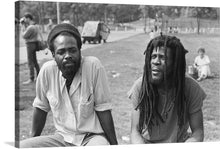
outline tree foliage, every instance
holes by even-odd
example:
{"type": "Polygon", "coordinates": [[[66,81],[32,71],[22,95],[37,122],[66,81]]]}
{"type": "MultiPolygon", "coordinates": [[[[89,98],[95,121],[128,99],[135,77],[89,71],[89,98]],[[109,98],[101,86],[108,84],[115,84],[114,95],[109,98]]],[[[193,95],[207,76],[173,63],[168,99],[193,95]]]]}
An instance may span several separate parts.
{"type": "MultiPolygon", "coordinates": [[[[203,7],[193,7],[188,8],[186,7],[172,6],[168,6],[136,5],[114,4],[85,3],[79,3],[63,2],[59,2],[60,10],[60,21],[67,19],[75,25],[83,25],[85,21],[90,20],[94,20],[110,21],[114,23],[123,23],[135,21],[145,17],[151,18],[153,19],[158,18],[162,18],[165,16],[172,19],[180,17],[185,15],[187,9],[187,15],[189,9],[189,16],[201,19],[202,18],[215,19],[219,18],[219,9],[215,8],[207,7],[201,8],[203,7]]],[[[47,24],[49,19],[52,19],[54,23],[57,23],[57,2],[51,2],[29,1],[19,1],[20,18],[27,12],[32,13],[35,18],[35,21],[40,24],[47,24]]]]}
{"type": "MultiPolygon", "coordinates": [[[[123,23],[138,20],[140,17],[141,12],[138,5],[129,5],[107,4],[100,4],[84,3],[80,3],[60,2],[60,17],[61,21],[65,19],[66,19],[70,20],[73,24],[78,25],[83,25],[84,22],[88,20],[101,20],[103,21],[112,20],[115,22],[119,22],[123,23]]],[[[55,22],[57,22],[57,15],[56,17],[57,11],[57,3],[53,2],[47,2],[27,1],[20,1],[20,17],[21,17],[27,12],[28,12],[32,13],[35,17],[35,21],[38,23],[47,23],[49,18],[53,20],[55,22]]]]}
{"type": "Polygon", "coordinates": [[[194,17],[202,19],[208,19],[206,18],[213,19],[217,19],[217,8],[207,7],[191,7],[192,10],[191,17],[194,17]]]}
{"type": "Polygon", "coordinates": [[[190,8],[191,10],[191,17],[195,17],[197,20],[197,31],[198,35],[200,33],[201,19],[217,19],[218,15],[217,14],[217,10],[219,9],[208,7],[192,7],[190,8]]]}

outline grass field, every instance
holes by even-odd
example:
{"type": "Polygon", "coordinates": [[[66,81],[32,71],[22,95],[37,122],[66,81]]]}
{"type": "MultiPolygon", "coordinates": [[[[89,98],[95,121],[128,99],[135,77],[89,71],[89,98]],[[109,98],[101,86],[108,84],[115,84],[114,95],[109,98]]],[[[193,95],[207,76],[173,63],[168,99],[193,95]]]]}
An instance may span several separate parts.
{"type": "MultiPolygon", "coordinates": [[[[142,75],[142,70],[144,62],[144,57],[143,53],[149,40],[147,34],[142,34],[112,43],[107,43],[95,48],[88,49],[82,52],[83,56],[90,55],[98,57],[106,69],[107,74],[112,95],[112,99],[114,107],[112,113],[114,121],[118,140],[120,144],[128,144],[128,141],[122,139],[122,137],[129,137],[130,127],[130,118],[131,114],[130,112],[132,108],[131,101],[127,97],[127,93],[131,87],[134,81],[142,75]],[[117,78],[112,75],[116,73],[118,73],[117,78]]],[[[220,48],[219,35],[196,35],[192,34],[188,35],[184,35],[176,34],[181,40],[185,47],[189,52],[187,55],[187,65],[192,64],[194,59],[197,54],[197,49],[200,47],[204,47],[211,60],[211,70],[214,74],[214,78],[205,80],[199,83],[207,93],[207,97],[204,102],[203,108],[204,116],[205,138],[205,142],[214,141],[220,141],[220,112],[219,108],[220,104],[219,97],[220,82],[219,78],[220,72],[220,48]]],[[[22,140],[29,137],[29,133],[31,129],[32,111],[32,104],[35,94],[35,88],[34,84],[26,86],[21,85],[21,82],[28,79],[28,68],[26,64],[20,66],[19,70],[20,80],[19,88],[20,100],[19,105],[25,109],[19,111],[19,117],[15,118],[20,121],[19,128],[16,132],[20,140],[22,140]]],[[[52,119],[52,114],[49,112],[46,125],[43,131],[42,135],[52,134],[54,130],[52,119]]]]}

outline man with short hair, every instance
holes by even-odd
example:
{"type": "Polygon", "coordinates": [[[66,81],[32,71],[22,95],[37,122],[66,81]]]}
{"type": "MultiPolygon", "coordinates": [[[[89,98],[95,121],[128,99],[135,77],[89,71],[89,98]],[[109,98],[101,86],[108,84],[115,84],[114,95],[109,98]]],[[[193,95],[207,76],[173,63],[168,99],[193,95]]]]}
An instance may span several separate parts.
{"type": "Polygon", "coordinates": [[[55,59],[45,63],[42,67],[38,76],[36,84],[36,97],[33,104],[34,110],[32,128],[32,138],[22,141],[21,142],[20,147],[48,147],[98,145],[113,145],[117,144],[117,141],[115,133],[114,125],[111,113],[112,105],[110,99],[110,93],[105,70],[103,66],[97,58],[91,56],[85,57],[81,56],[81,47],[82,45],[80,33],[78,32],[77,28],[70,24],[65,23],[59,24],[52,29],[48,36],[48,44],[54,58],[55,59]],[[52,110],[54,123],[56,130],[55,134],[47,136],[40,136],[41,133],[46,121],[47,113],[52,110]]]}
{"type": "Polygon", "coordinates": [[[38,41],[40,37],[42,40],[42,35],[40,34],[38,26],[35,23],[33,19],[33,17],[30,13],[26,13],[24,16],[23,20],[24,22],[23,26],[22,35],[25,41],[27,49],[27,56],[28,64],[30,72],[30,78],[26,81],[22,83],[24,84],[28,84],[34,82],[35,76],[34,68],[35,70],[36,68],[36,74],[38,74],[40,70],[39,64],[38,64],[36,56],[36,51],[38,51],[38,41]]]}
{"type": "Polygon", "coordinates": [[[185,74],[186,66],[185,55],[187,52],[178,38],[171,36],[161,35],[156,37],[150,41],[145,52],[145,62],[143,76],[136,81],[129,92],[129,97],[132,101],[134,110],[132,112],[131,141],[132,144],[153,143],[187,142],[202,142],[204,137],[203,122],[203,116],[202,109],[203,101],[207,95],[195,80],[185,74]],[[190,126],[192,133],[190,137],[187,131],[190,126]]]}

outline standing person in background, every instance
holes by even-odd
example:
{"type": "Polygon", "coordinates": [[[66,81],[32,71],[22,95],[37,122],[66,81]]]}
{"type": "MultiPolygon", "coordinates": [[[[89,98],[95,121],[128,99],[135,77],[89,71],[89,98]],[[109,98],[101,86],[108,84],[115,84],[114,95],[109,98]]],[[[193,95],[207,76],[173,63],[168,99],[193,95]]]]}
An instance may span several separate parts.
{"type": "Polygon", "coordinates": [[[151,30],[151,33],[150,31],[149,35],[151,41],[155,36],[155,34],[153,30],[151,30]]]}
{"type": "Polygon", "coordinates": [[[25,41],[27,49],[27,54],[28,64],[30,72],[30,78],[26,81],[22,83],[24,84],[28,84],[34,82],[35,78],[35,70],[33,69],[36,69],[36,77],[40,70],[40,69],[39,65],[37,61],[36,55],[36,51],[38,51],[38,42],[40,37],[42,41],[43,39],[43,38],[40,32],[38,27],[35,23],[33,19],[33,17],[30,13],[26,13],[24,16],[24,22],[27,26],[28,27],[24,26],[22,30],[22,35],[25,41]]]}
{"type": "Polygon", "coordinates": [[[49,19],[49,21],[47,25],[47,30],[49,33],[52,29],[54,25],[53,21],[51,20],[53,19],[49,19]]]}
{"type": "Polygon", "coordinates": [[[154,143],[188,142],[202,142],[204,137],[202,104],[206,96],[205,93],[198,83],[193,79],[185,74],[186,64],[185,55],[187,51],[185,49],[179,39],[174,36],[161,35],[150,41],[145,52],[145,63],[143,76],[138,79],[128,93],[129,97],[132,101],[133,105],[131,132],[131,143],[135,144],[154,143]],[[191,128],[192,135],[187,133],[188,128],[191,128]]]}
{"type": "Polygon", "coordinates": [[[206,78],[211,75],[210,66],[209,68],[210,61],[209,57],[206,55],[205,54],[205,49],[203,48],[199,48],[198,50],[198,54],[199,54],[195,59],[194,63],[194,67],[195,67],[198,73],[198,76],[197,81],[200,81],[206,78]]]}

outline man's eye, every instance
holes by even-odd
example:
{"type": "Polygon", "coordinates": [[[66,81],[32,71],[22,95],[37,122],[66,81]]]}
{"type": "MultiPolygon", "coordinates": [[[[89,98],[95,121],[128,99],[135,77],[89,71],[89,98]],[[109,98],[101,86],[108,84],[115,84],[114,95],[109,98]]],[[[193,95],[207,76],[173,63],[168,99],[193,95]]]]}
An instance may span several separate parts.
{"type": "Polygon", "coordinates": [[[68,50],[70,51],[69,52],[73,53],[77,52],[77,49],[76,48],[72,48],[68,50]]]}
{"type": "Polygon", "coordinates": [[[64,51],[63,50],[59,50],[55,53],[60,55],[64,54],[64,51]]]}
{"type": "Polygon", "coordinates": [[[152,55],[151,58],[154,59],[156,58],[156,55],[152,55]]]}
{"type": "Polygon", "coordinates": [[[165,56],[161,56],[161,58],[160,56],[161,60],[165,60],[165,56]]]}

